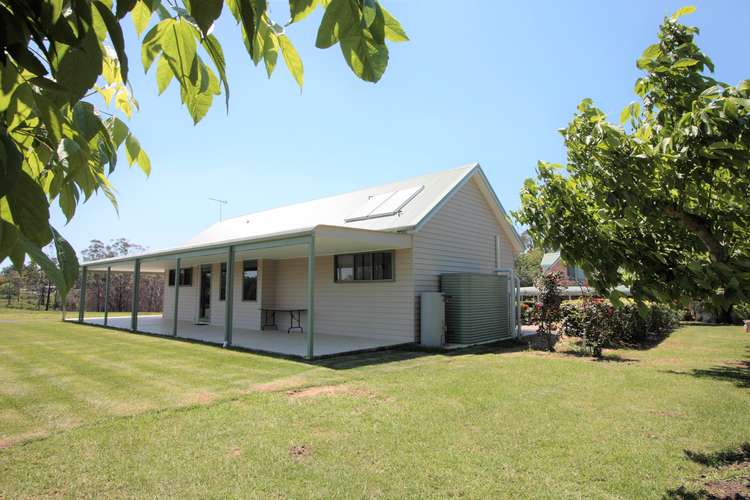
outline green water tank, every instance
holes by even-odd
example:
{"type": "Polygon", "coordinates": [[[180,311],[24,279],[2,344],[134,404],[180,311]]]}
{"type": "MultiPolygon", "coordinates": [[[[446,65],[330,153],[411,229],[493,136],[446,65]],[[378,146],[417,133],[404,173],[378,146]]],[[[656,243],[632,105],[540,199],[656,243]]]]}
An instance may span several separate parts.
{"type": "Polygon", "coordinates": [[[440,276],[441,291],[446,297],[446,341],[450,344],[472,344],[505,339],[513,337],[511,315],[511,293],[508,277],[504,275],[473,273],[447,273],[440,276]]]}

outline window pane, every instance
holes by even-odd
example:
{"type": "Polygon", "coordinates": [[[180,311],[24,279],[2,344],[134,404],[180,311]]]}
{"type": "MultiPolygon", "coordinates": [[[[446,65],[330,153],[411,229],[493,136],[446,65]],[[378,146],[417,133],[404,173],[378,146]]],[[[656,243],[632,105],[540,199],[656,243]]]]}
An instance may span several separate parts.
{"type": "Polygon", "coordinates": [[[174,286],[175,284],[175,274],[176,270],[174,269],[170,269],[168,275],[168,286],[174,286]]]}
{"type": "Polygon", "coordinates": [[[180,270],[180,286],[192,286],[192,280],[193,268],[184,268],[180,270]]]}
{"type": "Polygon", "coordinates": [[[372,280],[372,253],[362,254],[363,262],[362,266],[363,270],[362,279],[365,280],[372,280]]]}
{"type": "Polygon", "coordinates": [[[340,255],[336,257],[336,281],[350,281],[354,279],[354,255],[340,255]]]}
{"type": "Polygon", "coordinates": [[[364,258],[362,254],[355,254],[354,257],[354,265],[355,269],[354,274],[354,280],[363,280],[363,270],[364,258]]]}
{"type": "Polygon", "coordinates": [[[383,255],[383,274],[382,279],[387,280],[393,280],[393,264],[394,252],[385,252],[381,255],[383,255]]]}
{"type": "Polygon", "coordinates": [[[227,274],[227,264],[222,262],[220,270],[220,296],[219,298],[221,301],[226,300],[226,296],[227,274]]]}
{"type": "Polygon", "coordinates": [[[372,255],[373,267],[373,280],[383,280],[383,252],[377,252],[372,255]]]}
{"type": "Polygon", "coordinates": [[[248,300],[252,301],[257,300],[257,279],[258,275],[257,266],[257,261],[253,260],[251,261],[243,261],[243,300],[248,300]]]}

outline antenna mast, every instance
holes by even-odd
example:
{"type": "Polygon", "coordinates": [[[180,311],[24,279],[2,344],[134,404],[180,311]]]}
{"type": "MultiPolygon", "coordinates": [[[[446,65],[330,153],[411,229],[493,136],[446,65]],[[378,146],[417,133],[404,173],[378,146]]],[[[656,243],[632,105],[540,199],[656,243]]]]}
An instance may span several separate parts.
{"type": "Polygon", "coordinates": [[[228,204],[228,201],[209,197],[208,199],[217,203],[219,207],[219,222],[223,221],[222,206],[228,204]]]}

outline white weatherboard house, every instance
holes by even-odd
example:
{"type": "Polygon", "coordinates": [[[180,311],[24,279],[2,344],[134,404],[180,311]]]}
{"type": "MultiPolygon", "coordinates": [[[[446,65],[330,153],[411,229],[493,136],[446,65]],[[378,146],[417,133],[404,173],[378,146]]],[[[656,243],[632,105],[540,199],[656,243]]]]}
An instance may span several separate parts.
{"type": "Polygon", "coordinates": [[[267,352],[313,357],[420,341],[420,294],[439,291],[441,274],[461,272],[495,274],[501,269],[510,269],[523,246],[479,164],[472,165],[229,219],[209,227],[182,246],[143,254],[84,263],[82,267],[83,287],[92,273],[105,274],[108,283],[112,272],[134,272],[133,304],[138,304],[140,272],[164,273],[165,287],[163,315],[138,315],[137,306],[130,317],[85,318],[85,300],[81,301],[78,321],[168,336],[176,336],[267,352]]]}

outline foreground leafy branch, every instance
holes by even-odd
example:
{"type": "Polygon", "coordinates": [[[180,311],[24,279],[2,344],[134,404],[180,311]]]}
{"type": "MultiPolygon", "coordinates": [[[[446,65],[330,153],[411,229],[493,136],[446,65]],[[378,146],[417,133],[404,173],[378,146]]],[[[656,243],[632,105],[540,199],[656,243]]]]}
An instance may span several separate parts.
{"type": "Polygon", "coordinates": [[[223,93],[228,107],[229,85],[222,46],[212,30],[225,5],[238,24],[248,54],[256,66],[262,61],[269,78],[275,69],[279,53],[301,89],[304,81],[303,63],[285,30],[320,7],[325,9],[316,40],[317,47],[326,48],[338,44],[349,67],[363,81],[378,82],[388,65],[387,41],[404,41],[408,39],[399,22],[375,0],[289,0],[289,21],[284,27],[271,19],[267,0],[118,0],[115,5],[112,0],[0,0],[0,264],[8,258],[20,269],[27,255],[42,267],[64,297],[76,279],[79,267],[75,252],[59,232],[49,224],[51,204],[56,203],[70,222],[79,204],[101,190],[118,207],[109,178],[117,164],[119,151],[124,147],[128,165],[137,165],[147,176],[151,169],[149,157],[118,112],[128,118],[139,108],[128,83],[129,64],[121,24],[129,15],[140,38],[143,33],[141,60],[146,72],[155,64],[155,76],[160,95],[174,80],[179,85],[181,101],[196,124],[211,108],[214,97],[223,93]],[[110,112],[97,108],[90,99],[98,94],[110,112]],[[57,258],[48,258],[43,249],[52,244],[57,258]]]}
{"type": "Polygon", "coordinates": [[[571,122],[563,131],[568,159],[566,167],[540,162],[536,180],[527,180],[522,193],[522,207],[515,215],[521,223],[528,224],[532,235],[547,246],[560,248],[564,259],[581,265],[599,289],[612,292],[613,300],[619,298],[613,287],[627,283],[636,298],[659,301],[710,300],[729,315],[732,305],[750,299],[750,93],[750,79],[731,87],[705,74],[714,70],[713,62],[693,43],[698,28],[681,25],[678,18],[695,10],[688,6],[663,21],[657,42],[646,49],[636,63],[646,74],[636,82],[635,91],[641,100],[628,105],[621,114],[619,126],[608,122],[604,113],[586,98],[571,122]]]}

